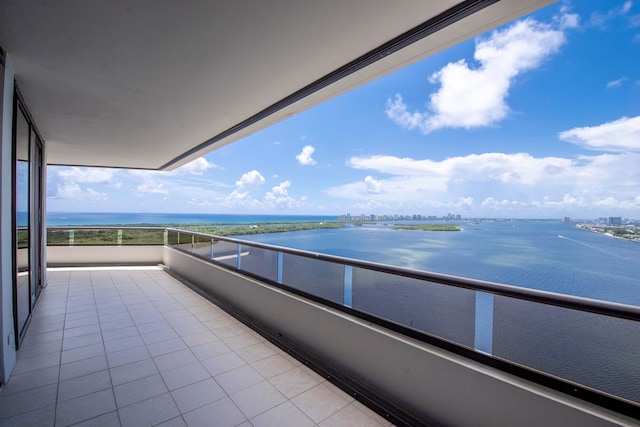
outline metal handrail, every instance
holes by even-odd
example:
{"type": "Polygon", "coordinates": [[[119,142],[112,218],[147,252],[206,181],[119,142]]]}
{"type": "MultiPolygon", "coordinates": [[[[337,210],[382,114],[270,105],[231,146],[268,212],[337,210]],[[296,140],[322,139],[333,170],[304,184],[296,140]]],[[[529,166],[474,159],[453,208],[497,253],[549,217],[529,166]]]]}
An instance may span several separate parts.
{"type": "Polygon", "coordinates": [[[527,288],[487,281],[390,265],[386,264],[303,250],[215,235],[200,232],[161,226],[48,226],[46,231],[79,230],[127,230],[158,231],[162,230],[211,239],[314,259],[359,268],[455,287],[538,303],[634,321],[640,321],[640,307],[636,306],[527,288]]]}
{"type": "Polygon", "coordinates": [[[640,321],[640,307],[636,306],[562,294],[526,288],[445,274],[424,271],[378,263],[290,248],[227,237],[173,228],[167,228],[167,230],[180,233],[208,238],[284,253],[376,271],[440,284],[498,295],[533,302],[602,315],[636,321],[640,321]]]}
{"type": "Polygon", "coordinates": [[[104,230],[142,230],[146,231],[151,230],[156,231],[167,230],[167,227],[157,226],[47,226],[45,230],[104,230]]]}

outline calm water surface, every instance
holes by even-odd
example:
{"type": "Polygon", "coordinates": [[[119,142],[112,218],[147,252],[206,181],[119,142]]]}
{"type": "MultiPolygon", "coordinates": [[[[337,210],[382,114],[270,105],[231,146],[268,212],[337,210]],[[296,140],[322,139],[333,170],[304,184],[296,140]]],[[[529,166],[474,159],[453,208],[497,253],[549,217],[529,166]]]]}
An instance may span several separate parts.
{"type": "Polygon", "coordinates": [[[519,286],[629,304],[640,305],[640,244],[579,229],[568,223],[540,221],[461,223],[462,232],[438,232],[393,230],[391,226],[380,224],[329,230],[315,230],[286,233],[243,236],[249,240],[411,268],[509,284],[519,286]]]}

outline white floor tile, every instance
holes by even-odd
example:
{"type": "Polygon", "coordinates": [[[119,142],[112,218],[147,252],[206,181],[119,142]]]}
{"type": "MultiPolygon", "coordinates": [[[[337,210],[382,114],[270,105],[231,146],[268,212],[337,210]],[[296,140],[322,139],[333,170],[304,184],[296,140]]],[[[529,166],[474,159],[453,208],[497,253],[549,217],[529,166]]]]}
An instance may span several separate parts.
{"type": "Polygon", "coordinates": [[[223,426],[328,425],[389,425],[386,421],[367,409],[237,320],[158,269],[86,268],[49,271],[49,284],[39,302],[9,383],[0,390],[0,425],[61,426],[75,424],[79,426],[162,425],[166,427],[223,426]]]}

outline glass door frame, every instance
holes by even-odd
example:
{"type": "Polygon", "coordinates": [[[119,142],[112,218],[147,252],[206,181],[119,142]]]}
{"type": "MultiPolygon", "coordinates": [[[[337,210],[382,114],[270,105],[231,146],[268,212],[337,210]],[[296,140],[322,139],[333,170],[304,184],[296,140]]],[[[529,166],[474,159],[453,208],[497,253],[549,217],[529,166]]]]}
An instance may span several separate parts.
{"type": "Polygon", "coordinates": [[[12,165],[12,217],[13,295],[14,327],[16,350],[20,346],[31,319],[31,315],[41,291],[45,284],[45,270],[43,265],[44,205],[45,166],[44,151],[44,144],[16,84],[13,106],[12,165]],[[25,197],[27,205],[27,270],[29,275],[27,301],[19,300],[19,285],[18,276],[20,272],[19,263],[18,219],[19,197],[25,197]],[[19,149],[18,132],[18,120],[23,118],[27,125],[27,161],[28,167],[27,182],[27,195],[18,195],[18,153],[19,149]],[[20,309],[29,311],[19,317],[20,309]]]}

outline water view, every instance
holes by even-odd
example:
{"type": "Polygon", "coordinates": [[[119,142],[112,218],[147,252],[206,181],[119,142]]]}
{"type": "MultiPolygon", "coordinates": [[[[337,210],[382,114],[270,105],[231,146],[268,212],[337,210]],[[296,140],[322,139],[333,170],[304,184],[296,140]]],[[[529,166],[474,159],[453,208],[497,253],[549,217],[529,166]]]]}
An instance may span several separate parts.
{"type": "Polygon", "coordinates": [[[550,221],[484,221],[480,222],[460,222],[461,232],[438,232],[394,230],[391,223],[366,224],[331,230],[315,230],[286,233],[255,235],[240,237],[259,242],[399,266],[509,284],[524,287],[640,306],[640,244],[576,228],[573,224],[550,221]]]}
{"type": "MultiPolygon", "coordinates": [[[[393,221],[366,223],[358,226],[348,223],[342,228],[248,235],[236,237],[252,241],[404,267],[508,284],[524,287],[640,306],[640,244],[577,228],[571,223],[555,221],[496,220],[455,222],[462,230],[454,232],[395,230],[393,221]]],[[[311,221],[329,221],[337,219],[329,216],[229,215],[137,213],[74,213],[48,212],[47,226],[70,225],[82,226],[97,225],[157,225],[228,224],[245,225],[271,223],[291,223],[311,221]]]]}
{"type": "MultiPolygon", "coordinates": [[[[250,240],[400,266],[627,304],[640,305],[640,244],[577,228],[573,224],[554,221],[515,221],[460,222],[461,232],[412,231],[394,230],[390,224],[378,223],[332,230],[319,230],[245,236],[250,240]]],[[[634,322],[496,296],[483,295],[469,291],[396,278],[389,282],[376,273],[354,277],[354,307],[487,352],[499,357],[637,402],[640,401],[640,343],[631,337],[640,336],[640,325],[634,322]],[[478,340],[482,334],[489,338],[483,343],[478,340]]]]}
{"type": "MultiPolygon", "coordinates": [[[[461,231],[430,231],[393,229],[398,222],[390,221],[356,223],[348,222],[337,228],[233,236],[245,240],[409,268],[508,284],[516,286],[640,306],[640,243],[578,228],[569,222],[533,220],[462,220],[455,223],[461,231]]],[[[357,268],[353,270],[352,308],[563,378],[637,402],[640,398],[640,343],[628,337],[640,336],[640,326],[635,322],[486,294],[357,268]]],[[[252,230],[266,227],[266,223],[296,224],[331,220],[326,218],[308,217],[185,215],[100,214],[100,224],[183,224],[187,228],[209,224],[241,225],[252,230]]],[[[329,264],[310,261],[299,265],[284,259],[284,283],[293,283],[300,289],[341,304],[343,292],[341,269],[334,280],[325,277],[331,270],[329,264]]],[[[247,250],[242,269],[255,267],[273,269],[274,253],[247,250]]],[[[62,220],[54,215],[48,222],[64,221],[68,225],[89,225],[85,214],[66,214],[62,220]]],[[[402,221],[402,225],[429,223],[402,221]]],[[[228,243],[230,254],[236,253],[236,249],[228,243]]]]}

